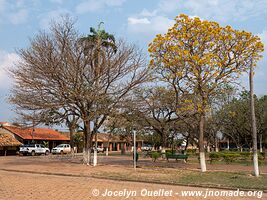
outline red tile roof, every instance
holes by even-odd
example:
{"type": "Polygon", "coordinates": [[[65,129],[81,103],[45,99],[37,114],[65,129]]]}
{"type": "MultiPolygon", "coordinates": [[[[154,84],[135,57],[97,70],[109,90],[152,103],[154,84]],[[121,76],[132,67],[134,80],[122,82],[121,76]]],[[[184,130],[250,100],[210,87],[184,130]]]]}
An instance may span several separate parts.
{"type": "Polygon", "coordinates": [[[2,133],[1,134],[1,129],[0,132],[0,147],[9,146],[19,146],[22,144],[12,136],[10,134],[2,133]]]}
{"type": "Polygon", "coordinates": [[[23,139],[38,140],[70,140],[70,138],[62,134],[61,134],[57,131],[51,129],[45,128],[35,128],[33,133],[33,129],[31,128],[25,128],[10,126],[3,126],[3,128],[9,131],[23,139]]]}

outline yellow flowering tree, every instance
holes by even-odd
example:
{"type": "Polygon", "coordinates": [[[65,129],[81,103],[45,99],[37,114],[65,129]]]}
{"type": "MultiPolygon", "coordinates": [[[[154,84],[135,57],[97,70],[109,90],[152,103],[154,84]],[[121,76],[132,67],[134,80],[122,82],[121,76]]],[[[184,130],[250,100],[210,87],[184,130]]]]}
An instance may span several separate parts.
{"type": "Polygon", "coordinates": [[[167,33],[163,35],[159,34],[155,38],[149,45],[149,50],[151,58],[150,65],[159,72],[162,80],[168,82],[173,86],[175,90],[179,89],[183,93],[189,94],[194,97],[192,102],[197,113],[199,121],[199,146],[201,171],[205,173],[206,169],[204,147],[204,130],[205,116],[209,109],[209,102],[216,93],[223,92],[224,85],[236,82],[242,72],[247,72],[252,64],[254,65],[261,57],[260,53],[264,50],[263,45],[259,38],[248,32],[235,30],[229,26],[221,27],[218,23],[201,19],[197,17],[191,18],[186,15],[182,14],[176,17],[174,26],[169,29],[167,33]]]}

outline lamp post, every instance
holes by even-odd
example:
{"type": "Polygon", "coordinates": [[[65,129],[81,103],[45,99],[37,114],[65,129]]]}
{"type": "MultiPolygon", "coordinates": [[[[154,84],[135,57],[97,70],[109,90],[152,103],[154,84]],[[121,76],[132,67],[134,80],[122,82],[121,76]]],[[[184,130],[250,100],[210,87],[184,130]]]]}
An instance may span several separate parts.
{"type": "Polygon", "coordinates": [[[253,79],[254,75],[254,66],[252,60],[251,61],[249,76],[250,96],[250,104],[251,118],[252,136],[253,155],[253,161],[254,171],[254,175],[257,177],[259,177],[258,157],[257,150],[257,130],[256,123],[255,110],[254,93],[254,83],[253,79]]]}
{"type": "MultiPolygon", "coordinates": [[[[93,157],[93,166],[97,166],[97,149],[98,145],[97,136],[97,131],[95,131],[95,145],[93,157]]],[[[93,131],[95,125],[93,122],[92,125],[92,129],[93,131]]]]}
{"type": "Polygon", "coordinates": [[[133,155],[134,161],[134,170],[136,170],[136,131],[134,128],[133,132],[134,142],[134,150],[133,148],[134,152],[134,157],[133,155]]]}

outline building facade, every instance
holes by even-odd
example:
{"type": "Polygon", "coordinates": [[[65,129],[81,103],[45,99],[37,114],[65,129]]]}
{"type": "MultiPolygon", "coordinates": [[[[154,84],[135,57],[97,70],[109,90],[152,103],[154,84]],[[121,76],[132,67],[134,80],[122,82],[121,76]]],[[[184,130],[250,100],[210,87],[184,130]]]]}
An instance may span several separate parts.
{"type": "Polygon", "coordinates": [[[66,136],[55,130],[47,128],[26,128],[15,126],[13,126],[9,124],[3,124],[3,122],[0,126],[0,132],[3,133],[11,135],[12,137],[22,144],[26,144],[35,143],[43,144],[49,148],[50,149],[51,149],[60,144],[65,143],[69,143],[70,139],[70,138],[66,136]]]}

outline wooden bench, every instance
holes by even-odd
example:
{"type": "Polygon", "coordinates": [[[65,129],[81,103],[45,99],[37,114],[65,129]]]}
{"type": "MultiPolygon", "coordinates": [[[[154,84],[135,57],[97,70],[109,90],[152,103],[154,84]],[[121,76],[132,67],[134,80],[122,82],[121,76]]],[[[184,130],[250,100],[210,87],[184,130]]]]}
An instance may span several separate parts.
{"type": "Polygon", "coordinates": [[[184,160],[184,162],[187,162],[188,156],[189,155],[183,154],[166,154],[166,158],[168,162],[170,158],[171,159],[176,159],[176,161],[179,160],[184,160]]]}

